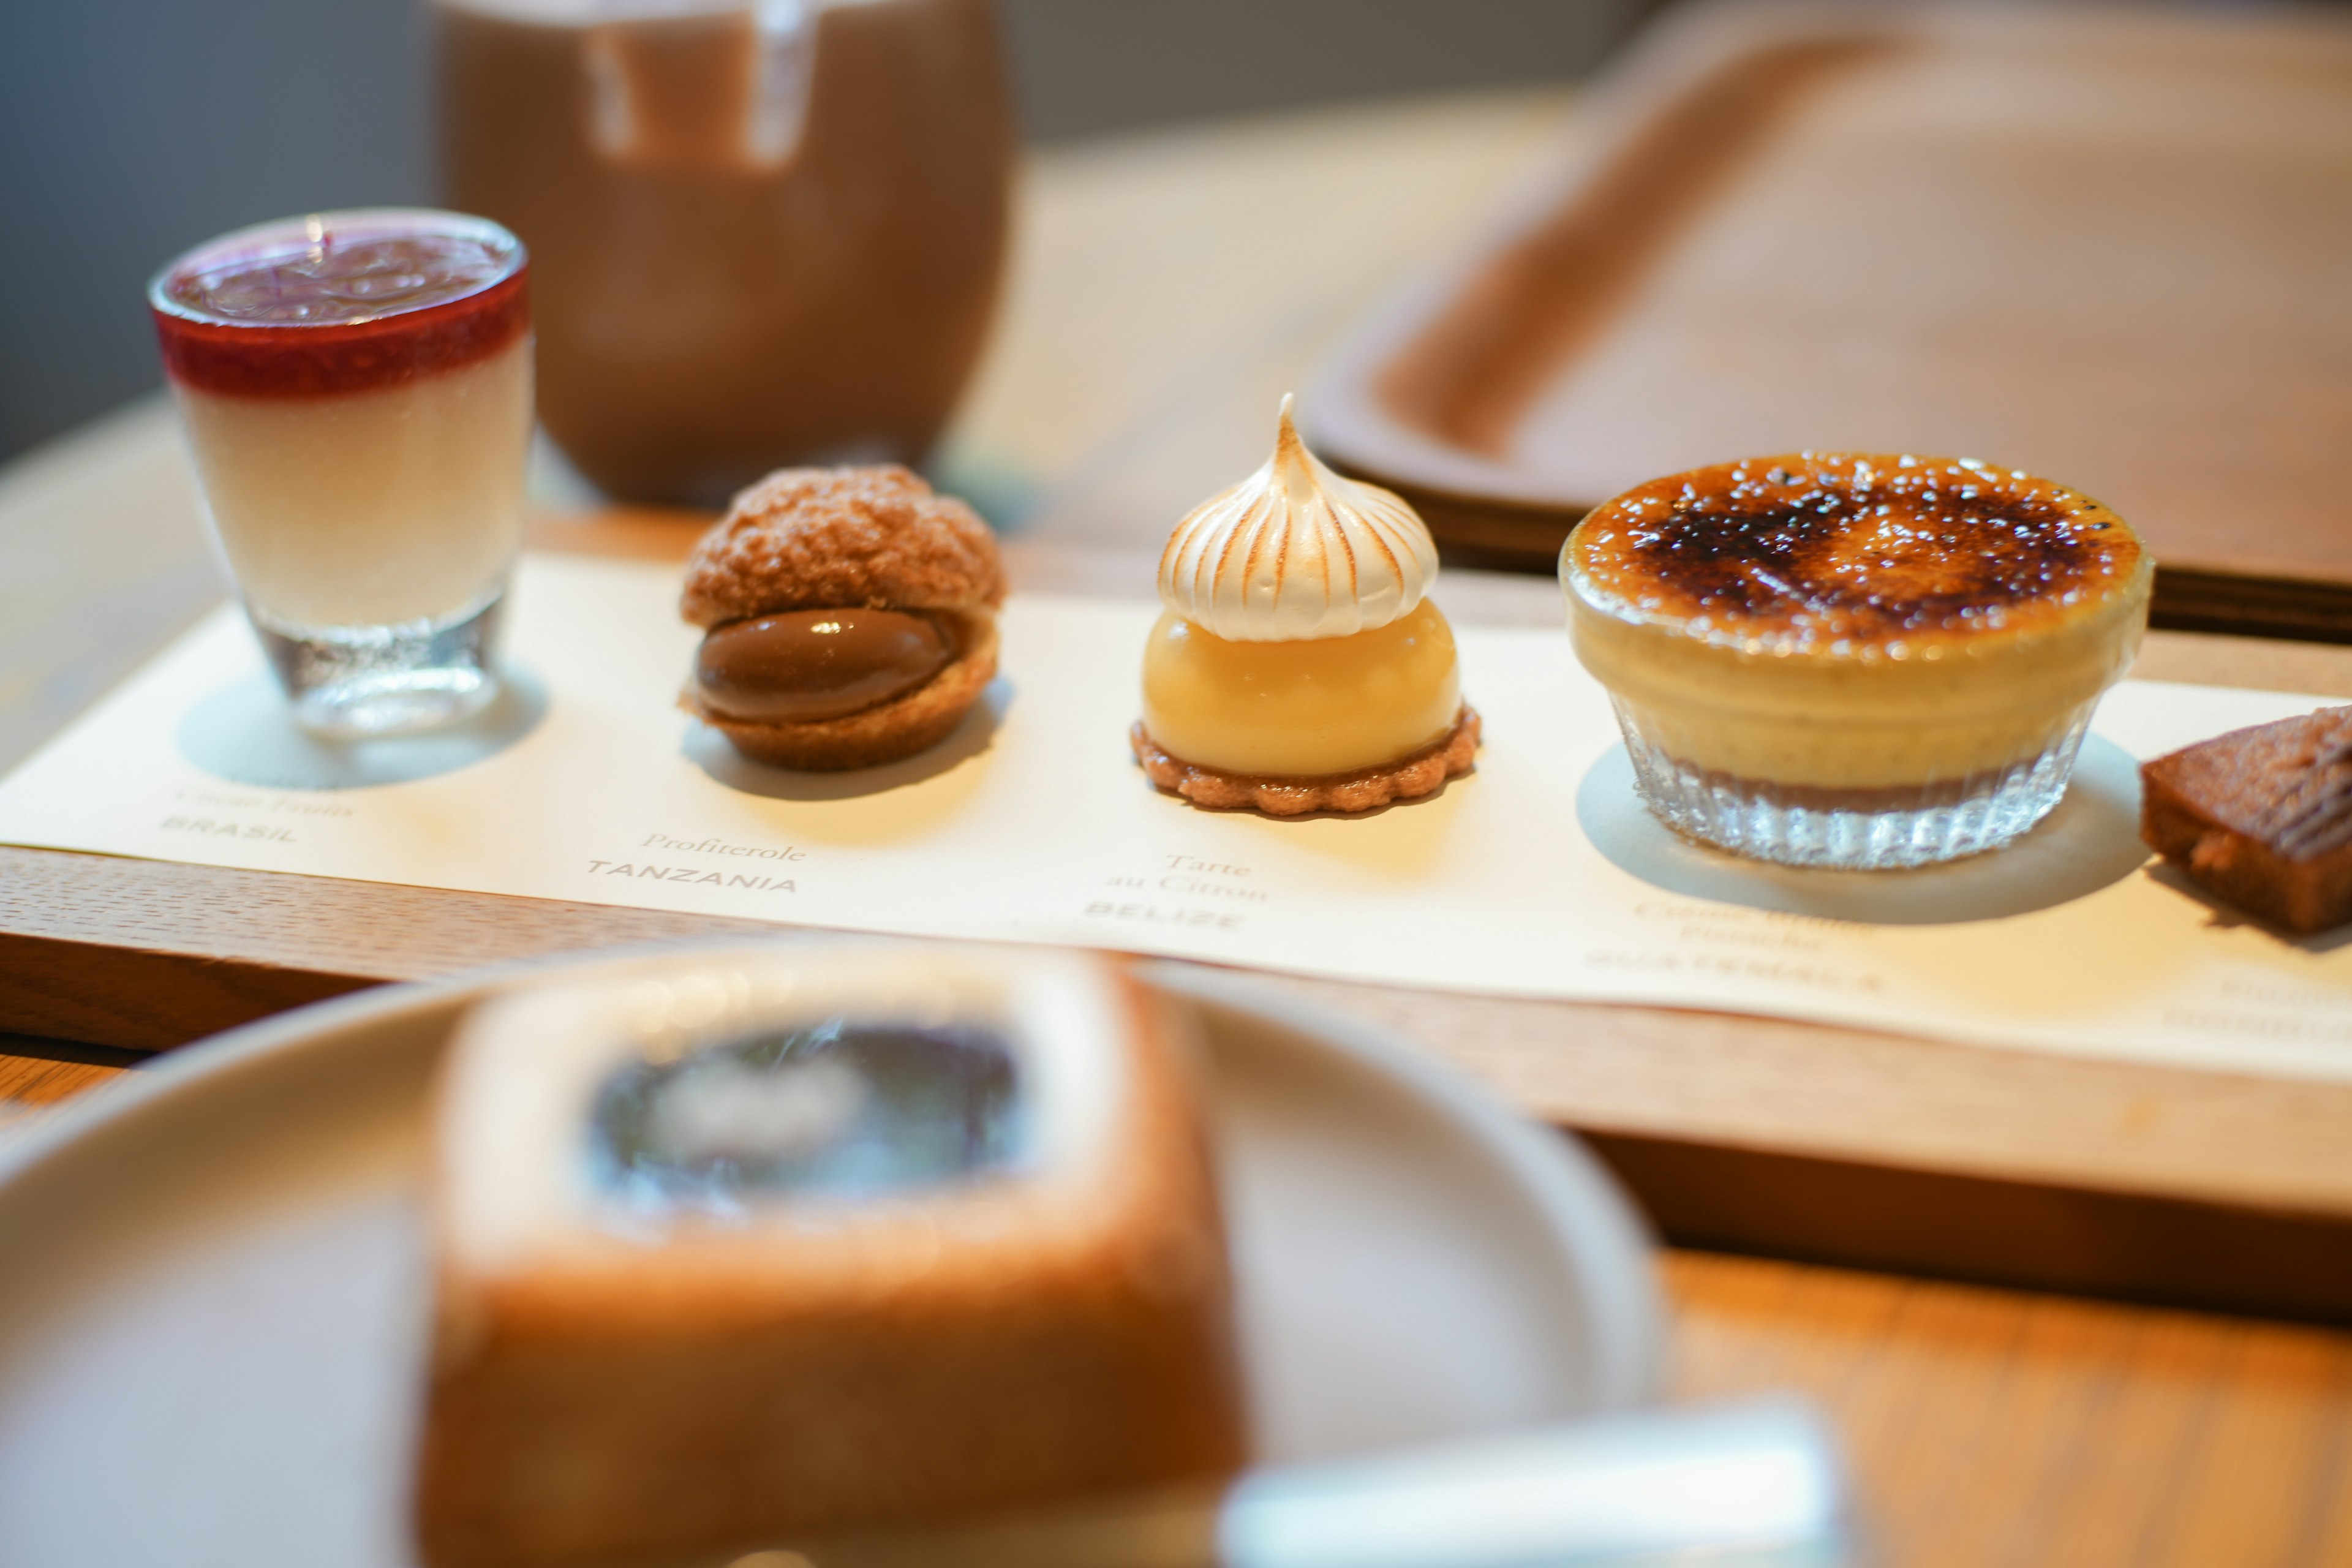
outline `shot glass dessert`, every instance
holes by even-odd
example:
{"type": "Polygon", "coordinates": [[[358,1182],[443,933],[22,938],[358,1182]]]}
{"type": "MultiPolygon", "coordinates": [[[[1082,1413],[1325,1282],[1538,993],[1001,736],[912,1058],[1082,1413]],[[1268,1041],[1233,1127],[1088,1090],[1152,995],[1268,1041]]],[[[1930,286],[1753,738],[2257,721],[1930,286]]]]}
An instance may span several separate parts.
{"type": "Polygon", "coordinates": [[[509,232],[484,220],[443,212],[381,209],[298,217],[231,233],[182,256],[153,279],[148,293],[169,382],[184,422],[209,526],[263,646],[305,726],[332,736],[367,736],[431,727],[475,711],[497,690],[489,658],[499,608],[520,540],[523,468],[533,414],[525,252],[509,232]]]}
{"type": "Polygon", "coordinates": [[[1449,623],[1425,595],[1439,564],[1426,524],[1399,495],[1342,478],[1318,460],[1298,437],[1285,397],[1274,455],[1255,475],[1200,505],[1178,523],[1160,563],[1159,593],[1166,609],[1150,637],[1143,665],[1142,719],[1129,733],[1134,752],[1153,783],[1202,806],[1254,808],[1276,816],[1361,811],[1432,793],[1474,765],[1481,721],[1461,698],[1457,655],[1449,623]]]}
{"type": "Polygon", "coordinates": [[[1645,804],[1664,821],[1689,836],[1746,856],[1790,864],[1865,869],[1919,866],[1991,849],[2024,833],[2059,802],[2097,698],[2128,668],[2146,626],[2153,564],[2130,528],[2110,510],[2068,488],[1970,460],[1808,453],[1719,465],[1648,482],[1592,510],[1563,547],[1560,573],[1577,657],[1610,691],[1645,804]]]}

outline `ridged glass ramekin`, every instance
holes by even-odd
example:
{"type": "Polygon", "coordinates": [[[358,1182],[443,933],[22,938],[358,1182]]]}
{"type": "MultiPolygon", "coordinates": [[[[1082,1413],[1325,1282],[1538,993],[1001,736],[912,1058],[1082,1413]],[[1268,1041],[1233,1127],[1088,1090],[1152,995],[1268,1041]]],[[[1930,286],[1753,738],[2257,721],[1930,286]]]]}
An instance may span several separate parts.
{"type": "Polygon", "coordinates": [[[2095,703],[2082,705],[2044,749],[2000,765],[1915,784],[1866,787],[1793,784],[1738,775],[1685,762],[1660,742],[1647,715],[1621,700],[1614,703],[1641,795],[1651,811],[1679,832],[1729,851],[1777,863],[1847,869],[1899,868],[1927,865],[1993,849],[2022,835],[2053,808],[2063,797],[2095,703]]]}
{"type": "Polygon", "coordinates": [[[1593,510],[1562,550],[1561,576],[1577,656],[1610,692],[1644,804],[1676,831],[1737,854],[1782,864],[1857,869],[1917,867],[1995,848],[2026,832],[2060,801],[2100,694],[2126,670],[2145,628],[2151,566],[2128,528],[2095,502],[2028,476],[1937,459],[1801,454],[1697,470],[1638,488],[1593,510]]]}

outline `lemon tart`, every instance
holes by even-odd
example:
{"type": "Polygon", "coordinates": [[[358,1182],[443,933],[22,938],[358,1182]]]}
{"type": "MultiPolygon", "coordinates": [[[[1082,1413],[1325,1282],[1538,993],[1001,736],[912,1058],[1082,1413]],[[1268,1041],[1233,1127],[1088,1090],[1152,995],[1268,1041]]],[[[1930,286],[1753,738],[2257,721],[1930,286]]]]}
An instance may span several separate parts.
{"type": "Polygon", "coordinates": [[[1279,816],[1319,810],[1360,811],[1433,792],[1474,763],[1479,721],[1461,698],[1457,654],[1450,625],[1426,593],[1439,564],[1426,524],[1393,492],[1343,478],[1318,460],[1299,438],[1285,398],[1273,457],[1255,474],[1196,508],[1178,524],[1161,558],[1158,587],[1165,610],[1151,632],[1143,660],[1142,717],[1130,734],[1133,749],[1154,783],[1201,805],[1255,808],[1279,816]]]}

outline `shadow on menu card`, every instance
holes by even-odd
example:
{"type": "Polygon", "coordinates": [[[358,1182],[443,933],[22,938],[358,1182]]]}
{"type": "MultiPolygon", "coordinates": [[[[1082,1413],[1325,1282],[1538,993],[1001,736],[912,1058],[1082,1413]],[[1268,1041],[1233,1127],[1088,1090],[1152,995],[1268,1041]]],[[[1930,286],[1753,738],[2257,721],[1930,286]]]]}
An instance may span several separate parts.
{"type": "Polygon", "coordinates": [[[545,684],[530,672],[509,664],[500,668],[500,691],[486,709],[461,722],[430,732],[350,741],[329,740],[298,726],[282,689],[270,676],[259,673],[218,690],[195,704],[182,722],[175,739],[185,760],[223,781],[252,786],[292,790],[343,790],[409,782],[444,774],[480,763],[517,743],[539,725],[550,705],[545,684]]]}
{"type": "Polygon", "coordinates": [[[1666,892],[1772,911],[1885,925],[1946,924],[2022,915],[2084,898],[2134,874],[2151,856],[2138,836],[2140,801],[2137,763],[2116,744],[2095,734],[2085,738],[2064,799],[2033,830],[2006,847],[1937,866],[1897,871],[1849,871],[1787,867],[1745,859],[1685,839],[1652,816],[1636,794],[1632,762],[1622,745],[1612,747],[1587,773],[1578,792],[1578,818],[1591,843],[1621,870],[1666,892]]]}

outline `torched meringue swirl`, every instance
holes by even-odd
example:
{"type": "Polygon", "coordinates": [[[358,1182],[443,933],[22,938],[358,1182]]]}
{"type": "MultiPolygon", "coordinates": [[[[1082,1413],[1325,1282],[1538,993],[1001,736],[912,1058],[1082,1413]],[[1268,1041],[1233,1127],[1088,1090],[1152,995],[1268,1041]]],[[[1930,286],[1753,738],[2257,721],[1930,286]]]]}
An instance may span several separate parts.
{"type": "Polygon", "coordinates": [[[1250,478],[1204,502],[1179,522],[1161,557],[1158,588],[1164,605],[1185,619],[1230,642],[1286,642],[1342,637],[1388,625],[1415,609],[1438,569],[1436,548],[1424,522],[1403,499],[1381,487],[1348,480],[1317,459],[1297,437],[1288,395],[1282,403],[1276,447],[1268,462],[1250,478]]]}

